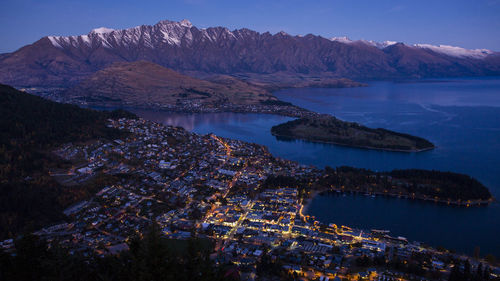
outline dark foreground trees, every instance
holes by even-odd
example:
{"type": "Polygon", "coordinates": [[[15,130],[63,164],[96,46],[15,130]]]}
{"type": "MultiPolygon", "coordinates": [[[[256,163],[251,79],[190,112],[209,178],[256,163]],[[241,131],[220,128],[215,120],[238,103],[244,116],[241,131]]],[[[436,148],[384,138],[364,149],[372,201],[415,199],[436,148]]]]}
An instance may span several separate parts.
{"type": "Polygon", "coordinates": [[[19,91],[11,87],[0,84],[0,240],[16,237],[20,233],[33,231],[45,225],[63,220],[62,210],[69,205],[84,199],[88,195],[95,191],[84,187],[64,187],[49,176],[48,170],[53,166],[60,165],[63,161],[50,152],[63,143],[85,141],[95,139],[107,139],[112,140],[128,135],[124,132],[107,127],[107,119],[124,117],[137,118],[133,114],[122,111],[104,112],[80,108],[74,105],[56,103],[48,100],[19,91]]]}
{"type": "Polygon", "coordinates": [[[49,248],[45,242],[32,235],[26,236],[16,242],[16,256],[0,252],[0,280],[22,281],[27,280],[69,280],[73,281],[84,280],[118,280],[122,281],[181,280],[223,280],[224,272],[217,269],[209,258],[209,254],[212,248],[207,240],[194,239],[185,241],[171,240],[163,237],[155,225],[143,239],[134,239],[129,243],[130,249],[115,256],[97,257],[99,256],[84,257],[77,254],[71,255],[66,250],[56,246],[49,248]]]}
{"type": "Polygon", "coordinates": [[[448,280],[451,281],[478,281],[499,280],[497,279],[493,279],[490,275],[490,269],[487,265],[486,267],[481,263],[476,266],[472,266],[468,260],[462,261],[458,260],[454,262],[454,266],[451,271],[448,280]]]}

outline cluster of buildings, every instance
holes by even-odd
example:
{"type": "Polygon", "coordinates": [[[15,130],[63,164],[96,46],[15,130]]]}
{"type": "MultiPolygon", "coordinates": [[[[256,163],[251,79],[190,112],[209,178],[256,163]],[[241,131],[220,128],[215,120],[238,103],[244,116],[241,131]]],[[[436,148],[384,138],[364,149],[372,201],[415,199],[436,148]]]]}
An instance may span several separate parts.
{"type": "MultiPolygon", "coordinates": [[[[391,237],[384,231],[365,232],[344,226],[326,225],[303,213],[310,190],[302,191],[296,186],[281,186],[265,182],[269,176],[287,176],[315,179],[321,172],[310,167],[273,157],[265,147],[240,141],[221,138],[214,135],[197,135],[181,128],[169,127],[141,119],[109,120],[109,126],[129,132],[127,137],[111,141],[101,140],[84,144],[67,144],[54,153],[74,164],[70,167],[50,172],[62,184],[72,185],[90,181],[100,187],[99,191],[89,199],[71,206],[64,211],[66,222],[39,230],[34,233],[50,241],[55,241],[74,252],[103,255],[115,254],[128,249],[128,241],[133,237],[141,237],[152,223],[158,224],[164,235],[172,239],[202,238],[214,241],[213,258],[219,265],[232,264],[238,268],[241,279],[252,280],[264,274],[273,274],[265,271],[267,264],[278,266],[283,273],[313,280],[339,280],[339,278],[371,280],[396,280],[416,278],[419,273],[405,270],[407,264],[415,264],[428,275],[446,276],[453,266],[449,255],[399,237],[391,237]]],[[[0,242],[0,247],[12,248],[12,240],[0,242]]]]}
{"type": "MultiPolygon", "coordinates": [[[[142,108],[150,110],[159,110],[172,112],[191,113],[211,113],[226,112],[247,113],[272,114],[293,117],[314,117],[318,115],[318,113],[312,112],[285,102],[272,100],[264,101],[260,103],[246,104],[212,102],[210,103],[202,102],[199,100],[181,100],[174,104],[154,103],[146,103],[136,104],[129,102],[125,104],[110,104],[111,107],[116,106],[121,107],[142,108]]],[[[64,97],[56,93],[46,93],[42,91],[29,90],[39,95],[57,102],[70,103],[85,107],[88,106],[98,106],[94,104],[80,99],[64,97]]]]}

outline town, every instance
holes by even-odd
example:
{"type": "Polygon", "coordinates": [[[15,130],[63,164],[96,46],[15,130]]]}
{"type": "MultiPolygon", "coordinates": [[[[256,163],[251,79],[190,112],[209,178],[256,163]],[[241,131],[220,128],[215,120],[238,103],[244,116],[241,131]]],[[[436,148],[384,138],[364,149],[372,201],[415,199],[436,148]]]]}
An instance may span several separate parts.
{"type": "MultiPolygon", "coordinates": [[[[481,264],[479,260],[428,247],[401,237],[393,237],[383,230],[362,230],[334,224],[327,225],[310,216],[304,211],[314,191],[310,188],[322,174],[322,170],[272,156],[264,146],[219,137],[212,134],[198,135],[177,127],[166,126],[141,119],[108,120],[108,126],[129,132],[128,137],[111,141],[99,140],[81,144],[66,144],[53,152],[70,163],[71,167],[51,170],[51,176],[64,185],[78,185],[93,180],[100,183],[99,190],[93,197],[73,205],[65,210],[66,222],[41,229],[34,233],[51,243],[56,242],[73,253],[111,255],[127,250],[130,237],[143,235],[150,224],[157,224],[166,238],[183,240],[196,238],[211,240],[214,246],[211,258],[218,264],[230,263],[237,265],[242,280],[254,280],[264,274],[257,271],[257,265],[263,262],[278,264],[282,271],[293,276],[310,280],[423,280],[447,278],[458,260],[470,263],[473,268],[485,267],[489,279],[498,278],[498,268],[481,264]],[[280,184],[279,176],[301,178],[302,186],[280,184]]],[[[0,247],[8,251],[13,249],[13,240],[0,241],[0,247]]]]}

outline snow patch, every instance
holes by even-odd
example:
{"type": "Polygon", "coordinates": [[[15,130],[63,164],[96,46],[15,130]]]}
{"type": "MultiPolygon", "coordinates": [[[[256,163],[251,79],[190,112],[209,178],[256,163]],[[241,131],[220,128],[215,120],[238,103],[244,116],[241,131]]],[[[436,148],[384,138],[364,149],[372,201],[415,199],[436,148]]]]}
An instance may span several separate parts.
{"type": "Polygon", "coordinates": [[[191,28],[193,26],[191,22],[188,20],[187,19],[183,19],[183,20],[179,22],[180,25],[186,27],[191,28]]]}
{"type": "Polygon", "coordinates": [[[333,37],[329,40],[342,43],[351,43],[354,41],[350,39],[346,36],[342,36],[344,37],[333,37]]]}
{"type": "Polygon", "coordinates": [[[368,40],[360,40],[361,42],[366,44],[369,45],[376,47],[380,49],[383,49],[392,45],[394,45],[398,43],[397,41],[389,41],[377,42],[372,40],[366,41],[368,40]]]}
{"type": "Polygon", "coordinates": [[[381,43],[383,44],[382,45],[386,47],[397,44],[399,42],[395,41],[385,41],[381,43]]]}
{"type": "Polygon", "coordinates": [[[99,34],[103,34],[110,33],[116,30],[104,27],[101,27],[99,28],[94,29],[90,32],[92,33],[99,34]]]}
{"type": "Polygon", "coordinates": [[[399,43],[396,41],[388,41],[378,42],[371,40],[362,40],[364,39],[358,40],[353,40],[347,37],[347,36],[344,36],[340,37],[333,37],[329,39],[332,41],[338,42],[346,44],[359,43],[360,43],[375,47],[381,49],[383,49],[387,47],[399,43]]]}
{"type": "Polygon", "coordinates": [[[172,45],[180,45],[181,42],[180,42],[179,38],[177,38],[174,36],[170,36],[169,32],[161,31],[163,35],[164,41],[172,45]]]}
{"type": "Polygon", "coordinates": [[[59,48],[63,48],[59,43],[57,40],[59,38],[56,36],[48,36],[48,38],[53,46],[59,48]]]}
{"type": "Polygon", "coordinates": [[[493,53],[493,51],[486,49],[467,49],[459,47],[447,45],[441,45],[419,44],[415,44],[414,47],[426,49],[439,53],[455,57],[463,57],[481,59],[493,53]]]}
{"type": "Polygon", "coordinates": [[[188,43],[192,43],[193,39],[193,36],[190,30],[189,30],[185,33],[184,37],[188,43]]]}
{"type": "Polygon", "coordinates": [[[84,43],[89,46],[91,45],[91,40],[88,35],[84,35],[80,36],[80,37],[83,42],[84,43]]]}

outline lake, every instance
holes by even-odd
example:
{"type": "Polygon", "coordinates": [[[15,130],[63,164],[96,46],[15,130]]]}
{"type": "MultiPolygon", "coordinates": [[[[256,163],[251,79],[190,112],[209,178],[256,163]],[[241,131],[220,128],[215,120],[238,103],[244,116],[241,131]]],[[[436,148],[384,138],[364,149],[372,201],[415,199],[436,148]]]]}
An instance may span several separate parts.
{"type": "MultiPolygon", "coordinates": [[[[415,153],[392,152],[362,149],[300,141],[280,141],[270,134],[270,127],[292,119],[273,115],[224,113],[204,114],[184,114],[148,111],[135,111],[139,116],[170,125],[181,126],[191,131],[203,134],[212,133],[222,136],[266,145],[273,155],[319,167],[329,166],[333,167],[345,165],[381,171],[386,170],[412,168],[433,169],[465,173],[475,177],[488,187],[496,198],[500,198],[500,79],[496,78],[478,79],[456,79],[401,82],[369,82],[369,87],[338,89],[291,89],[274,93],[280,99],[317,112],[332,114],[341,119],[358,122],[370,127],[380,127],[424,137],[434,143],[438,147],[431,151],[415,153]]],[[[487,207],[464,208],[444,206],[431,203],[391,198],[355,196],[317,196],[310,204],[308,213],[327,223],[336,223],[365,229],[376,228],[390,230],[393,235],[399,235],[435,246],[442,246],[470,254],[476,245],[480,247],[482,255],[490,253],[500,256],[500,203],[495,203],[487,207]]]]}

